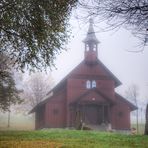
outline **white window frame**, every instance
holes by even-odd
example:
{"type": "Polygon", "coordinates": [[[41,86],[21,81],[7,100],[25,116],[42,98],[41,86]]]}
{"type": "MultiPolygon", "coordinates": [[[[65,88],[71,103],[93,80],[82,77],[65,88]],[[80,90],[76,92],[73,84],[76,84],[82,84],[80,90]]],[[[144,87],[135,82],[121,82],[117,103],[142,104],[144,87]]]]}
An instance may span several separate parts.
{"type": "Polygon", "coordinates": [[[96,88],[96,81],[94,80],[92,80],[92,88],[96,88]]]}
{"type": "Polygon", "coordinates": [[[91,89],[91,82],[92,81],[88,80],[86,82],[86,87],[87,89],[91,89]]]}

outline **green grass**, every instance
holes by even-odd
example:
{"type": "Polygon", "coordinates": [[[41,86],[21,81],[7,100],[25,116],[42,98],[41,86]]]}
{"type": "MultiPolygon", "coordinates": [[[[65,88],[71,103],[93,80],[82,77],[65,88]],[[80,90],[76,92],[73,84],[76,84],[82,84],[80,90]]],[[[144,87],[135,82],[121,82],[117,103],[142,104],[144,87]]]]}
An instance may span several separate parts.
{"type": "Polygon", "coordinates": [[[83,131],[55,129],[51,129],[49,130],[29,131],[0,131],[0,148],[34,148],[32,147],[39,148],[89,148],[118,148],[122,147],[125,148],[148,148],[148,136],[136,135],[126,135],[111,133],[98,132],[90,131],[83,131]]]}
{"type": "Polygon", "coordinates": [[[29,116],[27,116],[20,114],[13,114],[15,113],[11,114],[10,125],[9,129],[7,126],[8,122],[8,113],[3,114],[1,113],[0,113],[0,130],[30,130],[34,129],[34,125],[35,121],[34,121],[33,117],[29,116]]]}
{"type": "MultiPolygon", "coordinates": [[[[139,134],[144,134],[145,126],[145,124],[139,124],[139,134]]],[[[136,124],[132,124],[131,127],[135,127],[137,130],[137,125],[136,124]]]]}

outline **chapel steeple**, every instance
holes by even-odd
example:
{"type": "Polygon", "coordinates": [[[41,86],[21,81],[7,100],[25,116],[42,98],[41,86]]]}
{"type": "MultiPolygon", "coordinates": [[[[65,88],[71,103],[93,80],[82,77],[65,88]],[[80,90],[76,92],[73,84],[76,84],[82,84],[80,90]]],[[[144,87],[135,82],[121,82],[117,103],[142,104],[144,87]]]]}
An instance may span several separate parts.
{"type": "Polygon", "coordinates": [[[98,39],[96,37],[95,32],[93,26],[93,20],[91,17],[89,20],[89,27],[86,38],[83,40],[83,41],[85,45],[85,54],[84,52],[86,62],[91,64],[96,63],[98,56],[98,43],[100,43],[98,39]]]}

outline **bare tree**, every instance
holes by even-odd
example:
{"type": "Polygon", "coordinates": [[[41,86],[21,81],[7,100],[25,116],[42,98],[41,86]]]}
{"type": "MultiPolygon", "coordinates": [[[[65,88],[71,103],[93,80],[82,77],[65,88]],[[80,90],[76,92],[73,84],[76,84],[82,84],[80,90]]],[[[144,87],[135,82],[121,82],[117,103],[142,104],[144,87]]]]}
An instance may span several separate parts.
{"type": "Polygon", "coordinates": [[[34,73],[27,77],[25,81],[24,79],[23,88],[24,90],[21,96],[24,100],[24,101],[21,105],[16,108],[17,111],[21,111],[21,112],[29,114],[27,113],[36,105],[42,101],[45,97],[47,93],[51,88],[53,85],[53,80],[50,73],[50,75],[48,75],[44,73],[44,74],[40,72],[41,73],[37,72],[39,73],[34,73]]]}
{"type": "MultiPolygon", "coordinates": [[[[139,94],[139,89],[137,85],[133,84],[134,85],[129,86],[128,90],[126,90],[125,94],[126,92],[126,97],[132,101],[135,105],[138,109],[138,106],[139,107],[138,103],[139,105],[138,98],[137,98],[139,94]]],[[[137,133],[139,133],[139,120],[138,122],[139,118],[139,114],[137,109],[136,112],[136,119],[137,133]]]]}
{"type": "Polygon", "coordinates": [[[79,3],[81,7],[87,10],[88,14],[91,16],[95,17],[100,21],[105,20],[107,23],[111,28],[109,29],[117,28],[123,26],[132,31],[132,33],[141,39],[143,44],[146,45],[148,45],[148,1],[146,0],[85,0],[83,1],[81,0],[79,3]]]}
{"type": "Polygon", "coordinates": [[[146,118],[145,131],[145,135],[148,135],[148,104],[147,102],[146,113],[146,118]]]}

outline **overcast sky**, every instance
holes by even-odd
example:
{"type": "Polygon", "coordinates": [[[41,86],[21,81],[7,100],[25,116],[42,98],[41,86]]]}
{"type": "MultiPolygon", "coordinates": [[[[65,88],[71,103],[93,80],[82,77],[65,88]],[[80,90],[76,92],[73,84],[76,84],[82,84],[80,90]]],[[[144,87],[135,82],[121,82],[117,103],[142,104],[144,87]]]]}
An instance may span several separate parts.
{"type": "MultiPolygon", "coordinates": [[[[94,27],[98,40],[101,42],[98,47],[98,56],[99,58],[104,64],[122,83],[122,85],[116,90],[122,94],[127,87],[128,86],[133,83],[138,85],[140,89],[141,97],[141,98],[146,100],[146,96],[148,96],[148,94],[146,90],[148,90],[148,47],[145,47],[144,51],[143,52],[135,53],[126,51],[129,50],[138,50],[140,49],[139,44],[139,40],[135,37],[128,31],[122,28],[121,29],[117,31],[113,30],[114,31],[105,32],[103,31],[104,25],[105,24],[95,24],[95,19],[94,22],[94,27]]],[[[81,41],[85,38],[88,28],[89,23],[87,19],[86,22],[82,22],[79,20],[72,18],[70,22],[71,22],[72,36],[69,43],[66,48],[69,50],[67,51],[63,51],[57,58],[56,62],[55,62],[57,69],[52,72],[53,78],[54,78],[56,83],[60,81],[63,78],[76,66],[84,59],[84,43],[81,41]]]]}

